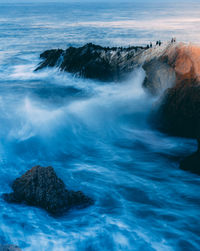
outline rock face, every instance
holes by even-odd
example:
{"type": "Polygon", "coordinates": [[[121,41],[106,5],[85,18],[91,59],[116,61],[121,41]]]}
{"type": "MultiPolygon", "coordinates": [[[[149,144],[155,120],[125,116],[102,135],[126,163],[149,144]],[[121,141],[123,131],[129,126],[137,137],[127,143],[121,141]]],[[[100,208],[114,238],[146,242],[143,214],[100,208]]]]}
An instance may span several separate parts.
{"type": "Polygon", "coordinates": [[[176,73],[177,81],[177,83],[181,82],[187,79],[187,80],[191,80],[190,83],[194,82],[193,81],[193,80],[200,81],[200,47],[191,44],[187,45],[187,44],[180,43],[176,46],[171,48],[165,53],[164,58],[169,65],[173,67],[176,73]]]}
{"type": "MultiPolygon", "coordinates": [[[[143,85],[151,94],[159,96],[159,101],[154,107],[154,124],[159,129],[172,135],[184,137],[196,138],[200,143],[200,47],[194,45],[181,43],[169,43],[159,47],[155,47],[145,51],[133,59],[137,64],[142,65],[146,73],[146,78],[143,85]]],[[[181,162],[180,167],[185,170],[200,174],[200,146],[197,152],[186,158],[181,162]]]]}
{"type": "Polygon", "coordinates": [[[36,71],[48,66],[50,67],[57,66],[60,70],[69,72],[81,77],[96,79],[103,81],[118,81],[124,78],[129,73],[133,70],[134,66],[131,59],[143,51],[147,49],[146,47],[131,47],[127,48],[115,47],[111,48],[107,47],[103,47],[96,45],[90,43],[78,48],[70,47],[66,50],[47,50],[39,56],[43,59],[43,62],[37,67],[36,71]]]}
{"type": "Polygon", "coordinates": [[[166,62],[162,62],[161,60],[157,59],[152,59],[151,61],[144,63],[143,68],[146,72],[146,76],[143,84],[144,88],[148,90],[152,95],[161,95],[167,88],[171,87],[175,84],[176,80],[176,75],[174,69],[167,64],[166,62]]]}
{"type": "Polygon", "coordinates": [[[21,249],[16,246],[12,245],[0,245],[0,251],[21,251],[21,249]]]}
{"type": "Polygon", "coordinates": [[[4,194],[4,198],[7,202],[16,203],[25,203],[29,205],[34,206],[40,207],[47,210],[50,214],[60,214],[65,212],[70,208],[75,206],[82,207],[88,206],[93,203],[92,199],[86,196],[81,192],[76,192],[67,190],[62,180],[58,178],[53,168],[51,167],[46,167],[36,166],[14,181],[12,185],[13,193],[8,194],[4,194]]]}
{"type": "Polygon", "coordinates": [[[190,82],[192,80],[185,80],[174,87],[167,90],[164,95],[161,105],[158,110],[160,128],[165,131],[169,133],[174,135],[183,137],[200,138],[200,87],[199,83],[194,80],[192,85],[190,82]]]}
{"type": "Polygon", "coordinates": [[[159,118],[161,129],[166,131],[172,134],[185,137],[200,138],[200,48],[195,46],[180,44],[179,46],[169,49],[163,56],[163,60],[174,69],[176,76],[176,80],[174,85],[170,88],[166,89],[161,101],[161,105],[158,109],[159,118]]]}
{"type": "MultiPolygon", "coordinates": [[[[197,139],[199,146],[200,138],[200,48],[196,46],[180,44],[179,45],[168,49],[162,57],[163,61],[167,63],[174,71],[176,76],[175,82],[171,88],[166,89],[164,93],[161,97],[160,105],[157,110],[156,117],[156,122],[159,129],[170,134],[177,136],[194,138],[197,139]]],[[[200,175],[200,147],[198,147],[198,151],[190,156],[186,157],[180,164],[180,168],[200,175]]]]}

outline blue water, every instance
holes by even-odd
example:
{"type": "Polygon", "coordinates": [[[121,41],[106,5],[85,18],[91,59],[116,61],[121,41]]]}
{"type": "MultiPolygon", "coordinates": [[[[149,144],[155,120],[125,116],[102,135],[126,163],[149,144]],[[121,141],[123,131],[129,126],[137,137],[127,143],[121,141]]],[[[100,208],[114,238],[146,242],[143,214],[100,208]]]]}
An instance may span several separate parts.
{"type": "Polygon", "coordinates": [[[159,39],[168,40],[174,35],[181,41],[200,43],[199,20],[200,3],[196,2],[187,3],[122,3],[115,3],[33,4],[0,4],[0,185],[0,194],[11,191],[11,185],[13,180],[35,165],[53,166],[68,188],[82,191],[95,200],[95,205],[81,210],[71,210],[61,218],[52,218],[44,210],[23,205],[7,204],[0,197],[0,243],[10,243],[17,244],[26,251],[63,251],[132,251],[136,250],[155,251],[190,251],[200,250],[200,197],[199,192],[200,178],[193,174],[179,170],[178,163],[180,158],[196,150],[196,142],[192,140],[170,137],[152,129],[148,122],[148,116],[156,101],[141,88],[145,75],[142,69],[136,69],[125,83],[104,83],[75,77],[67,73],[60,72],[56,69],[48,69],[38,72],[33,72],[40,60],[38,55],[46,49],[57,48],[66,48],[71,45],[82,45],[88,41],[103,45],[142,45],[159,39]]]}

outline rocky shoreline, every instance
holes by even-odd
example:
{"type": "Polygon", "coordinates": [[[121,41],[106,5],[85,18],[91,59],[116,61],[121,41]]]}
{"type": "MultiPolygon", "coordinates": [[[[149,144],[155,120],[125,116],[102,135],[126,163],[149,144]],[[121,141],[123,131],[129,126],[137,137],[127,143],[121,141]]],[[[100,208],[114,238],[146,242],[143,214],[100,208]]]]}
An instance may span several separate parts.
{"type": "MultiPolygon", "coordinates": [[[[90,44],[77,48],[71,47],[64,51],[60,49],[54,50],[48,50],[39,55],[43,60],[36,69],[36,71],[40,70],[46,67],[57,67],[61,70],[75,74],[76,76],[97,79],[101,81],[123,81],[136,67],[142,67],[146,73],[146,77],[143,86],[151,95],[158,97],[159,101],[154,108],[153,115],[154,126],[160,130],[175,136],[186,137],[190,137],[199,140],[200,136],[200,66],[200,47],[191,44],[177,43],[173,41],[168,43],[163,43],[161,47],[158,45],[152,48],[146,47],[133,47],[125,48],[117,47],[111,48],[90,44]]],[[[186,160],[184,169],[193,171],[193,160],[200,166],[200,160],[199,151],[196,152],[194,160],[192,155],[191,168],[186,160]]],[[[194,173],[200,173],[199,170],[194,173]]]]}
{"type": "MultiPolygon", "coordinates": [[[[161,131],[173,136],[193,138],[196,139],[198,144],[197,151],[181,160],[180,167],[182,170],[191,172],[200,176],[200,66],[200,47],[195,46],[182,43],[165,43],[164,45],[151,48],[141,47],[118,48],[116,47],[111,48],[90,44],[77,48],[71,47],[64,51],[60,49],[50,50],[43,52],[40,56],[43,60],[35,71],[41,70],[46,67],[56,67],[63,71],[72,73],[79,77],[97,79],[100,81],[123,81],[136,67],[142,67],[146,74],[143,86],[150,95],[158,98],[151,115],[154,126],[161,131]]],[[[93,204],[93,200],[80,191],[77,192],[66,189],[64,182],[58,177],[52,167],[47,167],[35,166],[13,182],[12,186],[13,192],[8,194],[3,195],[4,200],[10,203],[22,203],[44,209],[53,216],[59,216],[65,213],[70,209],[75,207],[80,208],[87,207],[93,204]]],[[[12,245],[0,245],[0,251],[20,251],[19,247],[12,245]]]]}

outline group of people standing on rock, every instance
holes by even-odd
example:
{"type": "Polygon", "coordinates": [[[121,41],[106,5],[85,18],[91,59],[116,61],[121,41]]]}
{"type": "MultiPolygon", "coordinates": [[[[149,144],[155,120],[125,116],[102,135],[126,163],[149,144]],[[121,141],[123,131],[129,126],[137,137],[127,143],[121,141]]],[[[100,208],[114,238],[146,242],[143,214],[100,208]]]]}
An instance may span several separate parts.
{"type": "Polygon", "coordinates": [[[175,43],[176,42],[176,38],[172,38],[171,41],[171,43],[175,43]]]}
{"type": "MultiPolygon", "coordinates": [[[[156,41],[156,47],[158,45],[159,46],[163,45],[162,44],[161,40],[157,40],[159,41],[156,41]]],[[[153,46],[151,41],[150,44],[147,45],[147,48],[152,48],[153,46]]],[[[171,41],[171,43],[176,43],[176,38],[172,38],[171,41]]]]}
{"type": "Polygon", "coordinates": [[[156,45],[162,46],[160,45],[162,44],[161,40],[157,40],[159,41],[156,41],[156,45]]]}
{"type": "MultiPolygon", "coordinates": [[[[149,42],[151,43],[147,45],[147,48],[152,48],[153,46],[152,42],[149,42]]],[[[162,42],[159,40],[160,41],[156,41],[156,47],[157,45],[161,46],[162,42]]]]}

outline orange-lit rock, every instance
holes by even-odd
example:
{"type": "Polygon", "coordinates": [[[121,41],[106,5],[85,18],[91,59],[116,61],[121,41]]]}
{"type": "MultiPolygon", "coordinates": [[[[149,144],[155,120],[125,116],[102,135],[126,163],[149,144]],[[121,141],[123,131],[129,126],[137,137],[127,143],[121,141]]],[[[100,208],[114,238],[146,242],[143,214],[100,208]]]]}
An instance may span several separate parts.
{"type": "Polygon", "coordinates": [[[139,65],[142,64],[144,69],[146,73],[145,87],[153,94],[160,94],[166,89],[182,83],[186,80],[188,84],[200,82],[200,47],[191,44],[177,43],[167,43],[159,47],[160,46],[145,51],[133,60],[139,65]]]}
{"type": "Polygon", "coordinates": [[[162,60],[166,62],[175,70],[176,80],[173,87],[167,89],[162,97],[161,107],[159,109],[160,119],[163,129],[175,135],[198,138],[200,138],[200,47],[179,43],[179,44],[170,46],[168,47],[162,57],[162,60]]]}
{"type": "MultiPolygon", "coordinates": [[[[167,64],[170,70],[166,71],[167,67],[165,69],[165,73],[160,74],[160,78],[166,79],[167,74],[169,80],[172,68],[175,74],[175,80],[172,84],[172,87],[167,88],[161,98],[160,105],[156,114],[156,122],[159,128],[164,131],[173,135],[187,137],[196,138],[198,142],[198,148],[196,152],[182,160],[180,164],[180,168],[194,173],[200,175],[200,47],[191,45],[179,44],[173,44],[168,46],[162,56],[158,57],[157,60],[167,64]]],[[[147,77],[151,76],[147,86],[152,93],[152,85],[157,88],[159,83],[153,84],[157,78],[156,75],[160,71],[159,68],[155,69],[155,74],[149,74],[148,71],[152,66],[147,69],[147,77]]]]}
{"type": "Polygon", "coordinates": [[[167,59],[168,63],[175,71],[177,79],[177,83],[181,82],[186,79],[200,81],[200,47],[193,45],[187,45],[180,43],[168,49],[164,55],[164,59],[167,59]]]}

